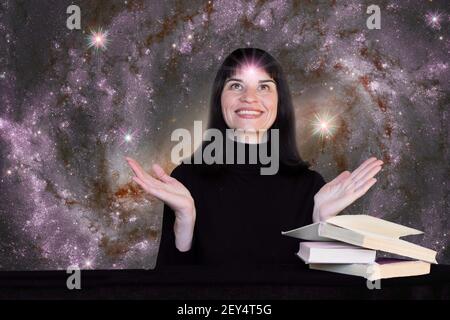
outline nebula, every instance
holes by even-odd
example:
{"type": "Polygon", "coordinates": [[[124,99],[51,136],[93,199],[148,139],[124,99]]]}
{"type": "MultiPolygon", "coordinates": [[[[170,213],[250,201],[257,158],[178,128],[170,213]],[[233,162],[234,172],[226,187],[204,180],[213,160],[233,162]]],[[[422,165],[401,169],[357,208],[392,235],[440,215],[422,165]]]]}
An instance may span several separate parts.
{"type": "Polygon", "coordinates": [[[329,182],[343,170],[353,170],[368,157],[375,156],[384,161],[383,170],[377,175],[378,181],[367,194],[345,210],[346,214],[369,214],[422,230],[425,234],[408,240],[438,251],[438,263],[450,263],[449,231],[449,83],[449,12],[445,1],[377,1],[381,11],[381,29],[369,30],[366,25],[368,1],[247,1],[233,0],[211,1],[76,1],[81,10],[81,30],[68,30],[66,9],[73,1],[25,1],[2,0],[0,14],[0,99],[0,270],[28,270],[65,269],[72,265],[87,269],[153,268],[157,256],[162,210],[162,202],[146,194],[132,180],[132,173],[124,158],[130,156],[141,162],[146,170],[158,162],[168,173],[177,165],[170,161],[170,149],[177,143],[170,141],[171,132],[178,128],[192,129],[195,120],[207,121],[211,87],[216,72],[224,58],[238,47],[256,47],[264,49],[279,60],[287,76],[296,112],[298,145],[301,155],[329,182]]]}

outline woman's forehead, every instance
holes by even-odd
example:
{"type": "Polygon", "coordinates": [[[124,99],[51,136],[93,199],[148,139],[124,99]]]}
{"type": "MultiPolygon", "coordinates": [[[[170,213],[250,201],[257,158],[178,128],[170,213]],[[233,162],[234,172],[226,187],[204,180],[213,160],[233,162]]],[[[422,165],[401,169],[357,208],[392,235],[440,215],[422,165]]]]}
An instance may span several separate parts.
{"type": "Polygon", "coordinates": [[[261,79],[259,80],[268,79],[273,79],[267,72],[264,68],[256,66],[250,65],[248,66],[241,66],[235,69],[234,72],[228,79],[233,78],[244,80],[248,79],[261,79]]]}

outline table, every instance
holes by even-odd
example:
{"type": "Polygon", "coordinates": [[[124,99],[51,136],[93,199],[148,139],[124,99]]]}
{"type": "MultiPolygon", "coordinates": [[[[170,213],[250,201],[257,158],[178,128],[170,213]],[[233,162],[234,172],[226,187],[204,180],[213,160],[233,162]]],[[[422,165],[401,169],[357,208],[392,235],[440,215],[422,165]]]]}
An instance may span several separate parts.
{"type": "Polygon", "coordinates": [[[71,275],[63,271],[0,271],[0,299],[153,299],[157,300],[176,299],[267,299],[271,300],[314,299],[367,299],[371,300],[400,299],[450,299],[450,265],[432,265],[430,274],[422,276],[388,279],[381,280],[381,289],[369,289],[364,278],[313,270],[309,270],[305,264],[292,265],[245,267],[202,267],[198,266],[168,267],[163,270],[81,270],[81,290],[69,290],[66,285],[66,280],[71,275]]]}

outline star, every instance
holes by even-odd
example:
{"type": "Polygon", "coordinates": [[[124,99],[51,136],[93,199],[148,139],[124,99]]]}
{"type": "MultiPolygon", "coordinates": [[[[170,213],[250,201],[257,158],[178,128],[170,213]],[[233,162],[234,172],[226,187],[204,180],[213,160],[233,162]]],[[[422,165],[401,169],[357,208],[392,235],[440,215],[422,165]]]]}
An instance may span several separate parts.
{"type": "Polygon", "coordinates": [[[91,30],[91,32],[89,36],[88,37],[88,48],[94,47],[96,49],[106,50],[107,49],[107,45],[109,42],[108,36],[108,32],[107,31],[103,31],[101,27],[97,30],[91,30]]]}
{"type": "Polygon", "coordinates": [[[441,29],[441,24],[442,14],[436,11],[437,12],[428,12],[425,16],[425,20],[428,26],[429,26],[434,29],[439,30],[441,29]]]}
{"type": "Polygon", "coordinates": [[[327,113],[321,115],[316,113],[314,116],[315,120],[312,121],[313,131],[313,135],[318,135],[322,138],[330,138],[335,132],[337,127],[338,127],[334,120],[337,116],[331,116],[327,113]]]}
{"type": "Polygon", "coordinates": [[[138,137],[137,130],[133,130],[133,131],[130,130],[120,129],[121,142],[119,142],[119,146],[125,144],[127,145],[133,143],[137,138],[138,137]]]}
{"type": "Polygon", "coordinates": [[[124,139],[126,142],[130,142],[132,139],[132,135],[128,134],[126,134],[124,138],[124,139]]]}

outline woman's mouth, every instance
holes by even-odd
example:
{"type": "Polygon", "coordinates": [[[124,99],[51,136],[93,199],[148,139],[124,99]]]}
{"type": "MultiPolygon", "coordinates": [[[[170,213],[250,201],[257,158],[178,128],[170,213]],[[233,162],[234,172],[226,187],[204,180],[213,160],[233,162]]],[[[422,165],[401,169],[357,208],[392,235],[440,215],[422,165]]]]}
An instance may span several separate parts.
{"type": "Polygon", "coordinates": [[[252,108],[240,108],[235,111],[235,112],[240,118],[249,119],[255,119],[260,117],[264,112],[258,109],[252,108]]]}

